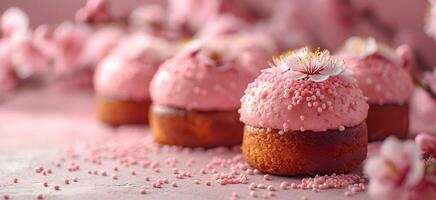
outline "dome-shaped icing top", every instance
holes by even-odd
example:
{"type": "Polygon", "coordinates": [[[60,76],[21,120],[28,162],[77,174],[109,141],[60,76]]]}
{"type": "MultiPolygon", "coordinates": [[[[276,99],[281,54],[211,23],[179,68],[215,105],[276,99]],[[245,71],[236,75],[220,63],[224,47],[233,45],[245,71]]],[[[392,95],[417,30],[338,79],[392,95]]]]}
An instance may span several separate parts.
{"type": "Polygon", "coordinates": [[[330,55],[328,51],[322,51],[318,50],[313,52],[306,48],[274,58],[274,65],[263,71],[261,75],[252,83],[248,86],[243,97],[240,112],[242,122],[255,127],[289,130],[312,131],[325,131],[329,129],[341,129],[358,125],[366,119],[368,110],[368,105],[365,98],[360,90],[345,70],[344,62],[340,59],[330,55]]]}
{"type": "Polygon", "coordinates": [[[408,102],[412,94],[414,86],[411,76],[405,66],[409,63],[404,60],[402,55],[395,50],[385,45],[377,43],[373,38],[364,39],[355,37],[352,37],[346,41],[345,45],[339,53],[345,60],[348,68],[356,79],[357,83],[362,90],[364,95],[368,97],[368,102],[374,104],[402,104],[408,102]]]}

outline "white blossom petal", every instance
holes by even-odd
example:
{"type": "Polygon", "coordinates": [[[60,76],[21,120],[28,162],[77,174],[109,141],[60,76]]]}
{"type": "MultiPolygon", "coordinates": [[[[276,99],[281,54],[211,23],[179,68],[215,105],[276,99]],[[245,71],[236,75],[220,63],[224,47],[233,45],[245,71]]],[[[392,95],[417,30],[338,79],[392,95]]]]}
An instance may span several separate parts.
{"type": "Polygon", "coordinates": [[[315,82],[321,82],[326,80],[330,77],[328,75],[316,74],[314,75],[309,75],[310,80],[314,81],[315,82]]]}
{"type": "Polygon", "coordinates": [[[290,79],[292,80],[296,80],[301,79],[307,76],[306,75],[306,74],[296,71],[294,71],[290,70],[284,73],[284,75],[285,77],[290,79]]]}

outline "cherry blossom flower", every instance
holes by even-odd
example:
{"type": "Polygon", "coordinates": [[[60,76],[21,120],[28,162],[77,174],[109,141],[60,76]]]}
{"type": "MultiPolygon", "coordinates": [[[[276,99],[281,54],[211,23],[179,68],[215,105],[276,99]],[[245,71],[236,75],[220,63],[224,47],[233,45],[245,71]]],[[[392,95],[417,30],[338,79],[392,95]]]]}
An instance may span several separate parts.
{"type": "Polygon", "coordinates": [[[78,10],[75,17],[76,21],[80,22],[91,23],[95,23],[106,22],[111,20],[111,16],[110,16],[108,7],[108,2],[105,0],[88,0],[85,6],[85,7],[82,8],[78,10]]]}
{"type": "Polygon", "coordinates": [[[272,67],[263,71],[270,72],[272,71],[284,73],[284,76],[290,79],[295,80],[306,78],[314,82],[321,82],[327,80],[331,76],[335,76],[339,75],[344,74],[345,70],[345,64],[343,60],[338,57],[331,56],[328,50],[318,50],[313,52],[306,47],[295,51],[291,51],[287,54],[278,56],[273,58],[273,62],[272,67]]]}
{"type": "Polygon", "coordinates": [[[367,160],[364,169],[365,173],[369,176],[370,180],[368,191],[370,196],[375,199],[385,200],[398,199],[414,199],[419,188],[419,186],[424,176],[424,163],[421,157],[421,154],[417,146],[411,141],[407,141],[403,142],[393,137],[390,137],[385,140],[380,149],[380,154],[372,157],[367,160]]]}
{"type": "Polygon", "coordinates": [[[399,64],[402,65],[403,61],[401,57],[397,54],[395,50],[391,48],[386,45],[378,43],[374,38],[366,38],[366,39],[358,37],[350,37],[345,43],[344,47],[339,51],[339,55],[352,57],[358,59],[364,59],[370,56],[374,55],[378,55],[386,59],[399,64]]]}
{"type": "Polygon", "coordinates": [[[425,29],[426,33],[435,39],[436,39],[436,0],[429,0],[430,6],[430,10],[429,14],[427,18],[425,29]]]}
{"type": "Polygon", "coordinates": [[[435,157],[436,157],[436,136],[424,133],[422,133],[416,136],[415,141],[418,146],[422,152],[427,153],[435,157]]]}
{"type": "Polygon", "coordinates": [[[29,30],[29,20],[27,15],[20,9],[15,7],[11,7],[4,12],[1,18],[0,24],[0,30],[1,34],[0,35],[4,38],[9,38],[16,35],[26,34],[29,30]]]}
{"type": "Polygon", "coordinates": [[[1,97],[1,92],[10,90],[16,87],[19,83],[19,79],[14,70],[10,61],[10,52],[9,48],[4,42],[0,42],[0,95],[1,97]]]}

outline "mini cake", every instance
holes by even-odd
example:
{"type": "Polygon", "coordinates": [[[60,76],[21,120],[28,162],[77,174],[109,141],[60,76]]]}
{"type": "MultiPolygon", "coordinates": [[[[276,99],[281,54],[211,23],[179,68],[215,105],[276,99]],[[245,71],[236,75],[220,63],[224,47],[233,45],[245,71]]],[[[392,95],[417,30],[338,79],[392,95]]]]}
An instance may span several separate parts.
{"type": "Polygon", "coordinates": [[[367,129],[365,121],[369,107],[362,92],[352,78],[346,73],[343,61],[336,57],[331,56],[327,50],[312,52],[307,48],[293,52],[274,58],[274,63],[270,68],[263,70],[261,74],[254,82],[249,84],[244,95],[241,99],[240,120],[245,124],[242,149],[243,156],[250,165],[262,171],[273,174],[297,176],[309,176],[318,174],[345,173],[359,166],[366,159],[367,149],[367,129]]]}
{"type": "Polygon", "coordinates": [[[240,106],[240,99],[246,86],[252,78],[243,68],[238,66],[235,58],[223,51],[206,44],[194,42],[184,49],[176,56],[162,64],[152,81],[150,89],[153,103],[150,112],[150,125],[156,141],[162,144],[179,145],[191,147],[203,147],[226,146],[240,144],[242,139],[243,124],[238,120],[239,116],[237,111],[240,106]]]}
{"type": "Polygon", "coordinates": [[[401,138],[406,138],[409,130],[409,100],[413,92],[414,86],[411,76],[408,71],[411,66],[410,56],[404,55],[408,52],[398,53],[388,47],[378,43],[372,38],[364,39],[353,37],[348,40],[343,48],[339,53],[345,60],[350,70],[356,79],[359,86],[368,100],[370,107],[367,120],[368,125],[369,141],[373,141],[382,140],[391,135],[401,138]]]}
{"type": "Polygon", "coordinates": [[[94,78],[94,84],[97,97],[97,113],[100,120],[109,125],[116,126],[127,124],[144,124],[148,123],[148,111],[151,103],[149,95],[149,84],[158,66],[164,59],[168,57],[169,49],[168,44],[156,38],[140,34],[136,34],[121,41],[120,45],[113,50],[110,55],[101,61],[97,67],[94,78]]]}

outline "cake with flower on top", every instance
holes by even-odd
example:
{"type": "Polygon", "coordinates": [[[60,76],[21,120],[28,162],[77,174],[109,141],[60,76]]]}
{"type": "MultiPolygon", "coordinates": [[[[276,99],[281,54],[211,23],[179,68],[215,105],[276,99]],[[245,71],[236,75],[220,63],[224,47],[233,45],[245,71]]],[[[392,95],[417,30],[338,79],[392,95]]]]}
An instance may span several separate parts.
{"type": "Polygon", "coordinates": [[[401,138],[407,138],[409,127],[409,101],[412,95],[414,87],[413,81],[409,72],[413,64],[413,59],[411,51],[407,46],[400,46],[395,50],[383,44],[377,42],[372,38],[363,38],[353,37],[347,40],[343,48],[339,51],[339,55],[343,57],[346,62],[349,69],[353,74],[356,79],[357,83],[367,98],[370,106],[367,121],[368,127],[369,141],[383,140],[391,135],[401,138]]]}
{"type": "Polygon", "coordinates": [[[249,164],[264,172],[283,175],[304,176],[319,174],[340,173],[345,173],[359,166],[366,157],[367,151],[367,130],[365,120],[367,116],[368,106],[362,92],[346,70],[344,61],[337,57],[331,56],[327,50],[313,52],[306,47],[274,58],[272,66],[262,71],[261,75],[252,83],[248,85],[244,95],[241,99],[240,120],[245,124],[242,148],[243,155],[249,164]]]}

